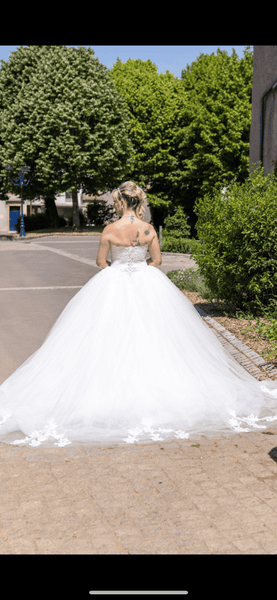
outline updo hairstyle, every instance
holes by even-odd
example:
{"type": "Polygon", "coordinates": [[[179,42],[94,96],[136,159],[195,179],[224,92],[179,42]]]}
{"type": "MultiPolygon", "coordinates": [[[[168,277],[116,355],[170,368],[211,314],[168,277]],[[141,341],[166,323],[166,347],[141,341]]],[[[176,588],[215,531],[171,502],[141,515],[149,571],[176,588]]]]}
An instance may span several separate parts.
{"type": "Polygon", "coordinates": [[[126,203],[128,209],[133,209],[137,218],[143,220],[145,209],[143,205],[146,201],[147,197],[143,190],[132,181],[128,181],[123,183],[116,189],[112,192],[112,197],[120,203],[121,203],[123,198],[126,203]]]}

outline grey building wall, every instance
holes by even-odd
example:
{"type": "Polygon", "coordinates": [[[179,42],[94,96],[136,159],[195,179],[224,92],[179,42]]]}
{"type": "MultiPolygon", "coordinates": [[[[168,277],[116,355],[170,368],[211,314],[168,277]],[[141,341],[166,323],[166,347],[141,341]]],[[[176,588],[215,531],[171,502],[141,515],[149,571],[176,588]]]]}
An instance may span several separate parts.
{"type": "Polygon", "coordinates": [[[2,201],[4,200],[0,201],[0,232],[7,232],[9,228],[8,227],[8,223],[6,205],[6,201],[2,201]]]}
{"type": "Polygon", "coordinates": [[[271,161],[277,161],[277,46],[253,46],[253,76],[252,99],[252,113],[250,135],[250,148],[249,167],[252,172],[252,162],[257,166],[258,161],[261,160],[265,171],[265,175],[274,172],[274,166],[271,161]]]}

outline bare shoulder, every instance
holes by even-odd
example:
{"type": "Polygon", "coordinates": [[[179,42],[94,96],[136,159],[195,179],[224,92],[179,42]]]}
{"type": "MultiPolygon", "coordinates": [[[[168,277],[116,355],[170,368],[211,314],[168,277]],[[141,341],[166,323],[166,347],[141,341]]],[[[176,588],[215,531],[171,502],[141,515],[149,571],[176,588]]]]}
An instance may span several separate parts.
{"type": "Polygon", "coordinates": [[[112,231],[113,227],[114,224],[112,223],[107,225],[103,228],[101,236],[105,237],[112,231]]]}
{"type": "Polygon", "coordinates": [[[145,236],[145,240],[147,240],[148,244],[152,243],[152,242],[156,235],[156,232],[154,228],[150,223],[144,222],[142,220],[141,225],[141,233],[145,236]]]}
{"type": "Polygon", "coordinates": [[[153,225],[149,223],[145,223],[146,226],[145,231],[146,235],[148,234],[151,238],[151,240],[158,235],[153,225]]]}

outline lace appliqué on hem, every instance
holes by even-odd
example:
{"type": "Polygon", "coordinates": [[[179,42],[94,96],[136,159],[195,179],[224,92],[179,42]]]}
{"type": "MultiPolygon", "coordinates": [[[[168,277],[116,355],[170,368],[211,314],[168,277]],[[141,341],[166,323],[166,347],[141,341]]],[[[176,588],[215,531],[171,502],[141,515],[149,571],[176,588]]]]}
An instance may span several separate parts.
{"type": "Polygon", "coordinates": [[[34,447],[43,444],[41,443],[50,439],[48,438],[53,438],[59,441],[54,442],[54,446],[63,447],[72,443],[72,442],[65,437],[64,438],[64,434],[59,434],[57,431],[57,426],[53,420],[49,420],[45,427],[41,430],[37,430],[31,433],[31,435],[27,436],[23,439],[14,440],[12,443],[14,445],[27,444],[34,447]]]}

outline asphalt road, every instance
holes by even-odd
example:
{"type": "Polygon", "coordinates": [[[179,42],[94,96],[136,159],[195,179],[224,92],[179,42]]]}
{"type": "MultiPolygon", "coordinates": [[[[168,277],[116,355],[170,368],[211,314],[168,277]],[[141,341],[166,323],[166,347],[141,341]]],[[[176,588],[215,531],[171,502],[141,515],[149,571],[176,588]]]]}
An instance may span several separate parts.
{"type": "MultiPolygon", "coordinates": [[[[101,270],[96,264],[100,236],[70,236],[66,237],[50,236],[36,239],[10,240],[0,240],[0,321],[1,325],[0,336],[0,385],[30,356],[40,347],[52,326],[66,305],[79,290],[96,274],[101,270]]],[[[163,264],[158,268],[165,273],[175,268],[189,268],[196,265],[194,261],[189,259],[189,255],[176,256],[172,255],[163,255],[163,264]]],[[[110,253],[107,258],[111,260],[110,253]]]]}

